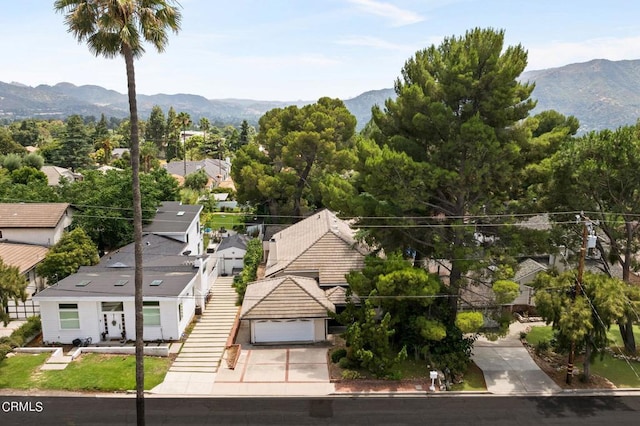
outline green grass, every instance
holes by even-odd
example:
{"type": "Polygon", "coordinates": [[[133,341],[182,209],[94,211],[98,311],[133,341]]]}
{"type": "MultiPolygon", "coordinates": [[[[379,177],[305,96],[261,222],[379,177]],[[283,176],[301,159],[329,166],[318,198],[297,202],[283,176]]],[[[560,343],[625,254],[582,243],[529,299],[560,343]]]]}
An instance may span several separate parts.
{"type": "MultiPolygon", "coordinates": [[[[617,325],[613,325],[610,329],[607,334],[608,337],[613,343],[610,345],[618,347],[624,347],[621,335],[619,329],[617,325]]],[[[636,348],[640,342],[640,326],[634,324],[633,331],[634,335],[636,344],[636,348]]]]}
{"type": "MultiPolygon", "coordinates": [[[[640,388],[640,363],[632,361],[626,362],[625,360],[617,359],[607,354],[606,353],[601,361],[598,355],[591,364],[591,369],[592,373],[608,379],[617,387],[622,388],[640,388]]],[[[550,341],[553,336],[553,331],[550,326],[538,326],[531,329],[526,338],[528,343],[535,346],[539,342],[545,340],[550,341]]],[[[612,342],[612,347],[622,348],[623,344],[618,328],[614,326],[609,330],[608,335],[612,342]]],[[[636,343],[640,342],[640,326],[634,326],[634,332],[636,343]]]]}
{"type": "Polygon", "coordinates": [[[459,384],[454,384],[451,389],[453,391],[486,391],[486,384],[484,378],[483,372],[475,363],[471,362],[465,373],[463,377],[463,382],[459,384]]]}
{"type": "Polygon", "coordinates": [[[241,214],[225,212],[217,212],[215,213],[210,213],[206,214],[203,220],[204,226],[210,228],[215,231],[223,227],[228,230],[232,230],[235,225],[244,225],[245,216],[241,214]]]}
{"type": "Polygon", "coordinates": [[[37,373],[38,369],[50,355],[50,353],[45,353],[41,354],[16,354],[15,356],[9,357],[0,362],[0,388],[27,389],[34,387],[32,377],[37,373]]]}
{"type": "MultiPolygon", "coordinates": [[[[38,369],[50,354],[28,355],[21,354],[7,359],[0,363],[0,388],[73,390],[78,391],[123,391],[135,389],[135,357],[131,355],[118,355],[84,354],[78,359],[71,362],[64,370],[40,371],[38,369]]],[[[145,389],[151,389],[162,382],[171,364],[171,360],[167,358],[155,357],[145,357],[145,389]]]]}
{"type": "Polygon", "coordinates": [[[554,334],[553,330],[551,326],[536,326],[531,328],[531,330],[526,334],[526,339],[529,344],[533,346],[537,345],[539,342],[544,341],[550,342],[554,334]]]}
{"type": "Polygon", "coordinates": [[[640,388],[640,363],[632,361],[628,363],[624,360],[617,359],[607,354],[604,357],[601,361],[598,356],[591,364],[591,372],[598,375],[606,378],[612,382],[617,388],[640,388]]]}

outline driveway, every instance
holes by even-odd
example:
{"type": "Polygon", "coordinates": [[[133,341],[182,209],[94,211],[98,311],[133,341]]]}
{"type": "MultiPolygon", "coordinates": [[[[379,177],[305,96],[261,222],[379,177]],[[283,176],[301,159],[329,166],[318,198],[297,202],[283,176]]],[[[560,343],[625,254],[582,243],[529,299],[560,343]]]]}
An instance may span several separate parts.
{"type": "Polygon", "coordinates": [[[245,349],[243,348],[235,369],[228,369],[223,363],[218,371],[213,388],[213,394],[218,395],[289,396],[312,396],[327,395],[334,392],[335,388],[329,379],[329,373],[327,359],[327,347],[297,347],[279,348],[251,346],[245,349]]]}
{"type": "Polygon", "coordinates": [[[474,344],[472,359],[483,372],[488,391],[494,394],[529,394],[544,395],[551,394],[561,391],[560,387],[540,369],[519,340],[519,332],[534,324],[525,324],[515,323],[511,325],[509,334],[505,337],[493,342],[481,337],[474,344]]]}

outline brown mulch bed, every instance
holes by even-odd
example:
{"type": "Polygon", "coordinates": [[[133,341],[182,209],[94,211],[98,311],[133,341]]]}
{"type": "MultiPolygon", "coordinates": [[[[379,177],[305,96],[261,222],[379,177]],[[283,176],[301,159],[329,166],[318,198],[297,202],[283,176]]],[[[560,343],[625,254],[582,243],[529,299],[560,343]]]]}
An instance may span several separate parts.
{"type": "Polygon", "coordinates": [[[591,373],[591,380],[587,382],[582,381],[576,373],[576,370],[582,370],[583,356],[577,356],[574,365],[574,374],[571,385],[566,384],[567,364],[567,356],[557,354],[552,352],[542,355],[537,355],[533,347],[523,342],[523,344],[527,349],[533,359],[542,370],[563,389],[616,389],[616,386],[607,379],[591,373]]]}

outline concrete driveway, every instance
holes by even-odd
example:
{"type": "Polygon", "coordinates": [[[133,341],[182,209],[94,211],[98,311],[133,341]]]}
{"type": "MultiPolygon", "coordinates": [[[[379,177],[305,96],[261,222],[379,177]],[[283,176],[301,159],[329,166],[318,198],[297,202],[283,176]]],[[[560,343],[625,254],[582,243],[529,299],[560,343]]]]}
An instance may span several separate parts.
{"type": "Polygon", "coordinates": [[[243,348],[240,357],[234,370],[228,369],[223,363],[218,371],[213,388],[213,394],[218,395],[289,396],[310,396],[327,395],[333,393],[335,389],[334,385],[329,381],[329,374],[327,358],[327,347],[301,347],[279,348],[250,346],[250,348],[243,348]]]}
{"type": "Polygon", "coordinates": [[[508,335],[495,341],[489,341],[481,337],[474,344],[472,359],[483,372],[488,391],[494,394],[529,394],[544,395],[551,394],[561,391],[561,388],[538,367],[520,341],[519,333],[533,324],[525,324],[513,323],[508,335]]]}

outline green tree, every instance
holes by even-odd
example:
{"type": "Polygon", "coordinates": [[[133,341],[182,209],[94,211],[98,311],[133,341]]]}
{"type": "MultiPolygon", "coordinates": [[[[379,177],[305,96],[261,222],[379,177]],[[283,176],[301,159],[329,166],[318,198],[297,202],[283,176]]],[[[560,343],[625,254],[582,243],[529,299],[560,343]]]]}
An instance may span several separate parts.
{"type": "Polygon", "coordinates": [[[145,129],[145,137],[146,141],[151,142],[156,146],[157,152],[161,155],[164,153],[166,136],[166,118],[160,106],[154,105],[151,111],[150,116],[145,129]]]}
{"type": "Polygon", "coordinates": [[[38,170],[41,170],[44,164],[44,158],[40,155],[36,153],[30,153],[26,155],[25,155],[22,160],[23,165],[26,166],[31,167],[38,170]]]}
{"type": "Polygon", "coordinates": [[[184,182],[184,186],[193,190],[200,191],[204,189],[209,181],[209,177],[203,169],[201,169],[188,175],[187,175],[184,182]]]}
{"type": "Polygon", "coordinates": [[[57,11],[65,14],[65,22],[79,42],[87,42],[89,48],[92,53],[110,58],[120,56],[124,57],[126,69],[131,129],[131,145],[135,254],[136,357],[136,382],[137,420],[138,424],[144,424],[144,397],[142,289],[142,217],[139,175],[139,165],[140,157],[134,60],[142,56],[145,51],[144,42],[152,44],[159,52],[163,52],[168,42],[168,30],[176,32],[180,29],[181,14],[172,0],[56,0],[54,6],[57,11]]]}
{"type": "Polygon", "coordinates": [[[322,206],[320,191],[320,186],[326,175],[341,173],[352,168],[354,159],[352,152],[355,127],[355,119],[339,99],[322,98],[316,103],[302,107],[292,106],[282,109],[273,109],[260,118],[260,131],[256,138],[256,142],[242,147],[236,154],[231,173],[238,190],[238,200],[265,206],[272,215],[290,214],[300,216],[307,210],[322,206]]]}
{"type": "Polygon", "coordinates": [[[6,327],[10,320],[7,310],[10,301],[14,301],[17,303],[25,301],[27,297],[26,290],[28,282],[25,276],[21,274],[18,267],[5,264],[0,257],[0,319],[6,327]]]}
{"type": "Polygon", "coordinates": [[[454,318],[458,305],[459,290],[466,284],[465,277],[468,271],[486,266],[489,252],[478,250],[474,233],[487,231],[479,225],[466,222],[464,217],[504,212],[505,202],[510,199],[512,180],[516,175],[513,165],[517,161],[519,149],[516,124],[526,117],[536,103],[529,99],[534,86],[517,80],[527,65],[527,53],[520,45],[504,48],[504,31],[476,28],[459,37],[448,37],[439,45],[419,51],[404,64],[401,77],[395,82],[396,100],[387,100],[384,110],[376,106],[372,110],[374,125],[370,129],[375,143],[364,141],[359,145],[359,159],[351,186],[335,179],[326,191],[331,206],[349,216],[362,217],[355,225],[367,229],[366,238],[382,246],[387,251],[410,249],[418,258],[429,257],[450,260],[450,318],[454,318]]]}
{"type": "Polygon", "coordinates": [[[177,114],[174,108],[170,107],[167,114],[167,123],[165,128],[166,136],[166,159],[168,162],[174,159],[182,159],[182,148],[180,145],[180,126],[177,118],[177,114]]]}
{"type": "Polygon", "coordinates": [[[42,262],[36,268],[38,275],[45,278],[49,284],[53,284],[72,274],[76,273],[81,266],[89,266],[97,264],[99,260],[97,247],[82,228],[77,228],[65,234],[56,244],[52,246],[42,262]]]}
{"type": "Polygon", "coordinates": [[[11,171],[11,179],[14,184],[20,184],[27,185],[31,183],[37,183],[48,184],[48,179],[46,175],[41,171],[32,167],[25,166],[15,170],[11,171]]]}
{"type": "Polygon", "coordinates": [[[159,167],[158,152],[158,148],[153,142],[149,141],[145,141],[140,148],[140,158],[141,168],[142,172],[148,173],[151,169],[155,167],[159,167]]]}
{"type": "Polygon", "coordinates": [[[67,118],[66,125],[65,134],[62,139],[57,155],[58,161],[57,165],[68,168],[74,171],[85,168],[91,164],[91,159],[89,155],[92,148],[85,124],[79,115],[73,115],[67,118]]]}
{"type": "Polygon", "coordinates": [[[5,155],[2,159],[2,167],[10,172],[18,169],[23,166],[23,158],[21,155],[14,153],[5,155]]]}
{"type": "Polygon", "coordinates": [[[253,135],[253,133],[256,131],[248,124],[247,120],[243,120],[241,124],[240,132],[239,137],[239,141],[240,147],[244,146],[251,142],[253,135]]]}
{"type": "MultiPolygon", "coordinates": [[[[565,144],[548,163],[548,184],[540,195],[544,200],[544,205],[550,209],[562,211],[589,211],[590,220],[599,220],[598,228],[606,235],[606,245],[598,245],[608,272],[611,264],[619,264],[622,269],[622,279],[631,285],[631,272],[637,267],[635,263],[635,253],[639,250],[640,225],[634,212],[640,211],[640,193],[636,190],[640,185],[640,177],[637,172],[640,167],[640,123],[635,126],[626,126],[613,131],[608,130],[590,133],[565,144]]],[[[629,309],[625,318],[619,325],[625,348],[630,353],[636,353],[636,344],[632,329],[636,315],[633,309],[629,309]]]]}
{"type": "Polygon", "coordinates": [[[561,347],[567,348],[571,341],[576,342],[578,350],[582,349],[586,351],[584,362],[584,375],[587,382],[590,377],[590,366],[593,356],[603,351],[609,344],[607,333],[611,325],[624,317],[625,312],[628,301],[627,294],[627,285],[621,280],[614,278],[610,278],[603,274],[593,274],[585,271],[581,284],[577,283],[577,271],[568,271],[559,275],[555,275],[544,273],[537,276],[535,284],[536,292],[535,296],[536,308],[547,324],[551,324],[556,333],[556,337],[561,347]]]}
{"type": "Polygon", "coordinates": [[[0,155],[4,155],[12,153],[21,153],[25,152],[25,148],[16,142],[15,142],[11,133],[8,129],[4,127],[0,127],[0,155]]]}
{"type": "Polygon", "coordinates": [[[108,128],[108,124],[104,114],[102,114],[100,120],[97,124],[92,137],[95,151],[102,149],[101,161],[98,161],[104,164],[108,164],[111,160],[111,156],[115,141],[111,133],[108,128]]]}
{"type": "Polygon", "coordinates": [[[509,304],[515,300],[519,296],[520,292],[519,284],[512,281],[506,280],[498,280],[493,283],[492,288],[496,298],[496,304],[501,305],[509,304]]]}
{"type": "Polygon", "coordinates": [[[187,148],[187,143],[186,130],[191,126],[192,122],[189,114],[185,112],[181,112],[176,116],[177,124],[181,130],[182,142],[182,154],[184,169],[184,177],[187,173],[186,168],[187,154],[186,156],[187,148]]]}
{"type": "Polygon", "coordinates": [[[36,120],[32,119],[28,119],[20,122],[19,126],[13,128],[13,140],[22,146],[37,146],[40,138],[40,134],[36,120]]]}

